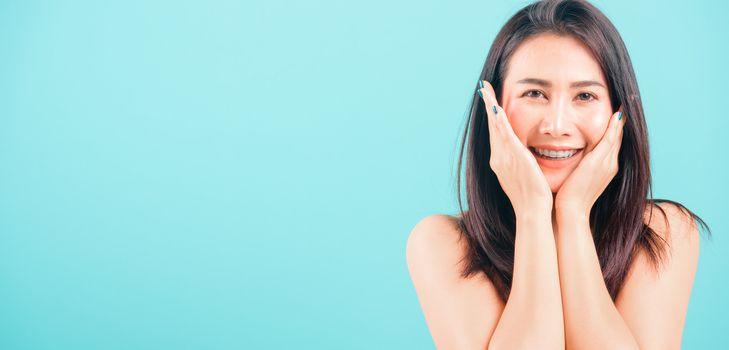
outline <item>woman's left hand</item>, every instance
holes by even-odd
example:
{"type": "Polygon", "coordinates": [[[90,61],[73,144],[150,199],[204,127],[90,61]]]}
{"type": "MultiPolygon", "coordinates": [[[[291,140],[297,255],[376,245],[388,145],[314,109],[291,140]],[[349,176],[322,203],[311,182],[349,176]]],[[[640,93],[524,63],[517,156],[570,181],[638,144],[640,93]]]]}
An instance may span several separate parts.
{"type": "Polygon", "coordinates": [[[618,156],[622,140],[623,128],[626,120],[624,115],[621,120],[618,119],[623,110],[621,106],[617,112],[613,114],[605,133],[600,141],[592,151],[586,154],[575,169],[566,179],[556,194],[554,206],[555,210],[567,210],[586,215],[588,218],[592,207],[595,202],[618,172],[618,156]]]}

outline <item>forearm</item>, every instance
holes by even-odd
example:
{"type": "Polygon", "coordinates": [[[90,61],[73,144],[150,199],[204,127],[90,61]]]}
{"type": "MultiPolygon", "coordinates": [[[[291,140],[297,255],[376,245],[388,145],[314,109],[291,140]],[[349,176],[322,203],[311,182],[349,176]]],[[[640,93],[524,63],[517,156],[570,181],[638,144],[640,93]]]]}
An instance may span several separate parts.
{"type": "Polygon", "coordinates": [[[564,324],[567,349],[638,349],[638,346],[628,327],[615,307],[605,284],[589,224],[589,214],[579,213],[569,211],[561,213],[557,211],[557,233],[555,237],[557,245],[559,268],[559,280],[561,284],[562,302],[564,313],[564,324]]]}
{"type": "Polygon", "coordinates": [[[556,249],[550,214],[547,210],[544,214],[536,214],[530,217],[517,218],[513,277],[511,291],[500,319],[490,341],[489,349],[564,349],[564,329],[556,249]]]}

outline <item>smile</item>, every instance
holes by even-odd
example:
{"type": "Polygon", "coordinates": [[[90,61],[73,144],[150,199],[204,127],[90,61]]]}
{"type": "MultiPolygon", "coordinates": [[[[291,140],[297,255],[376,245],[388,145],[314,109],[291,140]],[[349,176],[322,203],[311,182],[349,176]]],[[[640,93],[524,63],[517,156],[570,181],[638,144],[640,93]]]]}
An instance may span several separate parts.
{"type": "Polygon", "coordinates": [[[582,149],[564,150],[557,151],[530,147],[530,149],[535,155],[543,157],[549,159],[566,159],[572,157],[582,149]]]}
{"type": "Polygon", "coordinates": [[[547,168],[552,168],[556,169],[566,167],[572,165],[573,162],[579,159],[584,149],[576,149],[559,151],[555,151],[533,148],[535,147],[528,147],[540,165],[547,168]]]}

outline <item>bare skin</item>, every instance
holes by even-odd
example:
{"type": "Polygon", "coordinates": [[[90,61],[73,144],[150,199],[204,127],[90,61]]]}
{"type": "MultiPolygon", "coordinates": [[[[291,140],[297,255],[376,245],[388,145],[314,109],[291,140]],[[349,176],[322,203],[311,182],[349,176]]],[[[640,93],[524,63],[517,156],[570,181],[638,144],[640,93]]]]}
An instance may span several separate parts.
{"type": "Polygon", "coordinates": [[[698,231],[689,218],[673,207],[663,206],[669,215],[671,234],[656,217],[648,224],[671,243],[672,259],[658,275],[642,254],[635,261],[619,299],[613,304],[604,283],[586,219],[594,202],[617,172],[617,160],[625,118],[618,119],[620,111],[612,111],[604,77],[597,62],[586,47],[574,38],[541,34],[524,42],[515,52],[509,64],[500,106],[488,81],[481,90],[487,110],[492,154],[490,164],[513,205],[517,218],[514,275],[511,294],[507,303],[501,302],[488,278],[482,274],[466,281],[459,277],[460,261],[468,247],[457,240],[454,219],[444,215],[432,215],[418,223],[409,236],[407,252],[408,266],[432,336],[439,349],[532,348],[609,348],[678,349],[699,254],[698,231]],[[541,159],[531,149],[534,145],[543,148],[562,146],[580,150],[570,160],[560,162],[541,159]]]}

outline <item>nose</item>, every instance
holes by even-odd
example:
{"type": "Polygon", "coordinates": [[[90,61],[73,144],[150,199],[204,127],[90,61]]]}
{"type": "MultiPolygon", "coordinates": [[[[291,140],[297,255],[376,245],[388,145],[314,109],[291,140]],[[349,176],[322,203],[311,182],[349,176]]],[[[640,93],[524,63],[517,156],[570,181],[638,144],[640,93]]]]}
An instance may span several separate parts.
{"type": "Polygon", "coordinates": [[[542,119],[539,132],[543,134],[549,134],[556,138],[563,136],[569,136],[571,133],[571,123],[568,114],[568,110],[563,103],[556,103],[553,108],[549,108],[546,112],[547,113],[542,119]]]}

